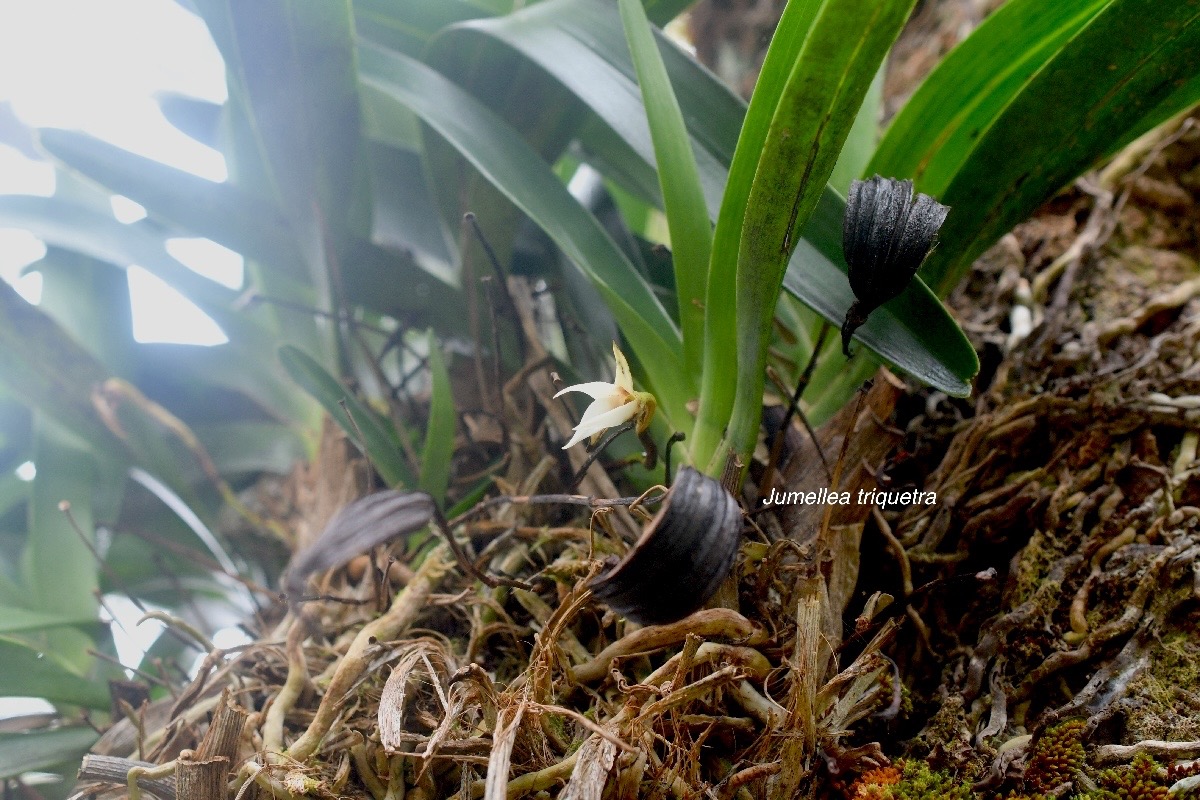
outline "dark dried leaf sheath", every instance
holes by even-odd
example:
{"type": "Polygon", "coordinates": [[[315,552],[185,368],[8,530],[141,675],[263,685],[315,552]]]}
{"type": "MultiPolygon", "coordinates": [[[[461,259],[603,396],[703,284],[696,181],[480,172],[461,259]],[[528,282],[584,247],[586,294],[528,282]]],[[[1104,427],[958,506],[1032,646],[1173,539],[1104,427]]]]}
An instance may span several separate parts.
{"type": "Polygon", "coordinates": [[[938,232],[950,209],[924,194],[914,194],[912,181],[875,176],[868,181],[852,181],[843,226],[843,250],[849,269],[849,283],[857,299],[849,309],[842,327],[843,352],[849,356],[849,341],[854,331],[864,323],[871,312],[903,291],[936,244],[938,232]]]}
{"type": "Polygon", "coordinates": [[[729,574],[736,556],[742,525],[740,508],[735,498],[716,481],[687,466],[680,470],[664,503],[635,545],[619,563],[593,580],[590,586],[595,597],[629,619],[639,623],[662,624],[677,620],[699,609],[713,594],[729,574]]]}
{"type": "Polygon", "coordinates": [[[344,565],[357,555],[368,552],[376,546],[400,536],[420,530],[434,520],[437,510],[432,498],[423,492],[403,492],[388,490],[368,495],[347,505],[332,518],[320,536],[307,548],[294,556],[284,578],[284,588],[291,602],[295,604],[303,593],[309,575],[344,565]]]}

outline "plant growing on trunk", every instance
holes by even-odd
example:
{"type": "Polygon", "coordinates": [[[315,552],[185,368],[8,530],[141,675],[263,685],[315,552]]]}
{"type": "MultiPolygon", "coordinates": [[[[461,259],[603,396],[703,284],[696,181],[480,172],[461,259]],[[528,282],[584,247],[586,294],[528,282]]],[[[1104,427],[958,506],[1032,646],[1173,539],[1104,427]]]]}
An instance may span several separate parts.
{"type": "MultiPolygon", "coordinates": [[[[223,107],[166,97],[163,110],[180,128],[221,149],[231,168],[226,184],[204,181],[76,133],[43,130],[41,145],[60,167],[60,193],[52,198],[0,197],[0,224],[30,229],[47,243],[45,301],[36,309],[0,285],[0,360],[9,466],[32,460],[39,473],[32,485],[5,482],[4,513],[25,520],[19,567],[0,577],[0,684],[8,695],[39,695],[65,706],[108,707],[107,670],[88,651],[113,647],[95,628],[97,588],[125,590],[179,609],[195,596],[229,594],[225,572],[278,571],[283,547],[260,561],[228,554],[217,515],[228,504],[259,534],[258,549],[295,544],[292,534],[244,505],[236,492],[259,473],[284,473],[295,458],[317,456],[325,413],[341,427],[389,488],[423,490],[451,515],[469,510],[491,485],[482,477],[466,487],[454,481],[456,407],[446,343],[474,352],[476,373],[502,380],[517,367],[518,338],[469,329],[488,312],[479,292],[475,246],[455,234],[463,211],[475,211],[505,268],[545,282],[561,312],[542,332],[560,366],[593,381],[609,374],[602,355],[617,330],[631,359],[623,390],[652,392],[658,411],[650,436],[685,433],[684,460],[701,470],[736,481],[758,442],[766,365],[777,342],[797,374],[855,300],[841,247],[845,186],[826,185],[839,159],[846,173],[912,179],[916,189],[952,207],[938,246],[916,279],[854,331],[862,346],[848,368],[832,341],[821,352],[806,398],[814,422],[830,417],[878,359],[950,394],[966,394],[978,365],[973,352],[940,301],[978,254],[1072,178],[1137,135],[1200,99],[1195,3],[1140,0],[1010,1],[944,60],[872,148],[847,137],[856,119],[874,127],[879,109],[863,100],[914,0],[795,0],[788,4],[748,108],[656,30],[687,4],[678,0],[548,0],[515,10],[505,0],[193,0],[228,64],[229,100],[223,107]],[[138,346],[130,341],[123,269],[138,263],[180,290],[221,325],[230,343],[204,352],[138,346]],[[230,291],[198,277],[169,255],[165,241],[182,236],[207,236],[247,257],[248,292],[230,291]],[[582,163],[599,173],[619,212],[603,220],[573,194],[569,181],[582,163]],[[141,203],[149,218],[125,227],[107,213],[113,192],[141,203]],[[541,252],[526,245],[533,228],[555,245],[541,252]],[[666,269],[652,242],[671,245],[666,269]],[[572,313],[587,322],[578,329],[558,323],[572,313]],[[777,318],[794,339],[775,341],[777,318]],[[117,531],[107,550],[99,528],[117,531]]],[[[91,729],[67,726],[41,732],[39,768],[62,763],[88,745],[91,729]]],[[[490,296],[499,308],[511,302],[497,279],[490,296]]],[[[6,763],[7,775],[34,766],[6,763]]]]}

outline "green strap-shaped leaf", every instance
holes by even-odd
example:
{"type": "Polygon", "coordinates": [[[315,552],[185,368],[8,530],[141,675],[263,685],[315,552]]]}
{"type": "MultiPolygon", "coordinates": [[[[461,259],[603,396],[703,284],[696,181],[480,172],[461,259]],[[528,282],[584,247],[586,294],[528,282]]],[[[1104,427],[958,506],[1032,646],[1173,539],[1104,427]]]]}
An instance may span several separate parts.
{"type": "Polygon", "coordinates": [[[79,726],[29,732],[0,734],[0,779],[15,777],[27,772],[38,771],[78,760],[98,739],[98,735],[92,728],[79,726]]]}
{"type": "Polygon", "coordinates": [[[106,686],[98,682],[90,681],[70,670],[49,653],[28,646],[14,639],[0,636],[0,695],[11,697],[39,697],[54,702],[70,703],[94,709],[107,710],[110,706],[109,694],[106,686]]]}
{"type": "MultiPolygon", "coordinates": [[[[311,415],[310,404],[298,401],[287,380],[267,354],[274,351],[278,337],[256,321],[253,315],[233,309],[238,294],[194,273],[166,253],[161,232],[146,221],[125,225],[83,206],[55,198],[0,196],[0,224],[28,229],[50,246],[80,253],[122,269],[136,263],[174,286],[216,321],[230,337],[230,343],[215,354],[223,363],[214,365],[214,354],[196,352],[174,369],[194,370],[209,377],[214,384],[231,387],[258,401],[262,408],[286,421],[306,421],[311,415]]],[[[148,357],[147,350],[137,352],[139,361],[148,357]]]]}
{"type": "Polygon", "coordinates": [[[90,399],[91,387],[106,380],[111,374],[46,314],[26,301],[6,282],[0,281],[0,379],[12,394],[28,406],[50,415],[66,430],[74,432],[79,444],[88,443],[93,447],[120,453],[121,449],[118,442],[97,416],[90,399]]]}
{"type": "Polygon", "coordinates": [[[40,135],[43,147],[54,157],[115,193],[126,196],[144,206],[152,216],[219,243],[251,259],[294,272],[300,255],[287,224],[275,207],[230,183],[216,183],[130,152],[81,133],[58,130],[44,130],[40,135]]]}
{"type": "Polygon", "coordinates": [[[31,610],[22,606],[0,605],[0,635],[37,631],[61,627],[93,627],[100,624],[95,613],[77,614],[55,611],[31,610]]]}
{"type": "Polygon", "coordinates": [[[439,507],[443,507],[448,486],[454,449],[456,415],[449,374],[439,345],[430,330],[428,335],[429,361],[432,388],[431,392],[429,418],[421,459],[420,489],[431,495],[439,507]]]}
{"type": "MultiPolygon", "coordinates": [[[[588,130],[586,114],[594,114],[625,146],[614,164],[635,155],[641,161],[623,165],[641,171],[630,178],[633,188],[654,186],[650,197],[657,197],[657,178],[653,175],[654,148],[636,75],[618,13],[611,5],[590,0],[548,0],[502,18],[476,20],[451,27],[431,42],[429,61],[456,79],[464,79],[474,61],[467,56],[502,45],[545,72],[565,87],[584,104],[578,116],[585,148],[595,144],[588,130]]],[[[744,113],[744,104],[713,75],[656,32],[655,38],[689,132],[710,216],[715,221],[744,113]]]]}
{"type": "Polygon", "coordinates": [[[355,0],[353,7],[356,32],[364,38],[383,47],[418,58],[429,40],[440,30],[454,23],[483,16],[490,16],[489,11],[476,4],[454,0],[439,0],[432,2],[425,0],[355,0]]]}
{"type": "Polygon", "coordinates": [[[679,105],[640,0],[620,0],[620,11],[642,94],[653,141],[660,185],[669,227],[680,321],[683,335],[685,365],[691,374],[698,375],[702,367],[703,354],[704,314],[712,232],[698,169],[679,105]]]}
{"type": "MultiPolygon", "coordinates": [[[[756,439],[760,417],[766,353],[775,306],[784,273],[804,227],[822,195],[836,159],[874,75],[913,6],[915,0],[830,0],[800,5],[801,11],[785,17],[775,35],[784,46],[777,48],[774,39],[762,72],[770,77],[770,90],[753,96],[718,224],[710,282],[709,304],[728,300],[715,292],[735,291],[738,379],[727,440],[733,452],[747,464],[756,439]],[[792,25],[806,31],[798,51],[794,44],[801,34],[792,25]],[[735,237],[738,243],[734,262],[729,244],[735,237]],[[744,179],[755,163],[748,188],[744,179]],[[795,60],[780,60],[795,51],[795,60]]],[[[718,474],[724,467],[724,452],[713,461],[697,461],[718,474]]]]}
{"type": "MultiPolygon", "coordinates": [[[[273,206],[231,183],[215,183],[137,155],[82,134],[65,131],[44,131],[41,138],[46,149],[63,163],[113,191],[141,203],[153,218],[177,226],[182,232],[208,238],[262,265],[271,279],[265,292],[269,294],[278,287],[301,303],[317,306],[316,296],[301,266],[300,250],[291,229],[273,206]]],[[[385,313],[414,315],[422,323],[431,306],[456,300],[450,285],[418,267],[407,255],[385,250],[349,236],[340,245],[348,300],[385,313]]],[[[217,312],[205,306],[207,296],[233,295],[170,260],[177,272],[161,276],[216,318],[217,312]]],[[[107,217],[108,229],[104,231],[94,212],[88,212],[86,229],[74,232],[80,240],[96,236],[110,245],[123,237],[114,232],[123,226],[107,217]]],[[[14,215],[59,201],[40,198],[0,197],[0,215],[9,207],[14,215]]],[[[65,240],[76,221],[76,212],[42,220],[39,224],[53,229],[65,240]]],[[[457,321],[440,317],[427,319],[441,330],[455,331],[457,321]]],[[[151,270],[165,269],[160,251],[154,264],[134,261],[151,270]]],[[[303,314],[291,309],[282,318],[291,322],[306,320],[303,314]]],[[[236,324],[226,319],[217,319],[223,327],[236,324]]],[[[304,332],[304,327],[292,325],[287,330],[304,332]]],[[[73,247],[88,253],[78,239],[73,247]]]]}
{"type": "MultiPolygon", "coordinates": [[[[920,278],[915,278],[901,294],[875,311],[854,337],[895,367],[952,396],[967,396],[971,389],[970,381],[979,370],[978,358],[973,347],[944,306],[920,278]]],[[[837,328],[855,297],[849,285],[839,229],[845,206],[840,200],[831,203],[825,194],[809,219],[810,236],[799,243],[784,276],[783,287],[837,328]]],[[[845,364],[839,346],[831,357],[835,364],[845,364]]]]}
{"type": "Polygon", "coordinates": [[[363,447],[364,453],[390,488],[411,488],[417,484],[405,459],[399,441],[387,422],[351,393],[313,358],[295,347],[287,345],[279,349],[279,357],[284,367],[298,385],[319,402],[351,439],[363,447]]]}
{"type": "Polygon", "coordinates": [[[879,140],[884,82],[887,66],[879,68],[856,116],[830,178],[830,186],[842,196],[847,195],[852,180],[865,177],[867,166],[874,154],[879,140]]]}
{"type": "Polygon", "coordinates": [[[678,427],[688,419],[686,405],[691,379],[682,369],[680,336],[671,319],[643,277],[592,216],[575,201],[550,168],[509,125],[460,88],[426,66],[407,57],[364,45],[360,54],[365,82],[375,86],[417,113],[440,136],[450,143],[474,168],[549,234],[562,251],[597,284],[641,361],[653,369],[651,390],[658,396],[669,419],[678,427]]]}
{"type": "MultiPolygon", "coordinates": [[[[197,0],[197,5],[225,61],[230,85],[230,102],[240,106],[245,122],[250,126],[276,202],[300,234],[304,226],[333,227],[353,197],[359,139],[359,110],[353,49],[353,12],[350,0],[262,0],[247,3],[234,0],[197,0]]],[[[305,256],[315,256],[314,267],[321,263],[322,253],[305,250],[305,256]]],[[[329,231],[316,230],[313,242],[329,231]]]]}
{"type": "MultiPolygon", "coordinates": [[[[1200,51],[1200,0],[1111,0],[1057,51],[978,133],[978,142],[950,177],[940,200],[953,208],[940,237],[940,245],[920,272],[939,295],[949,291],[977,256],[1020,221],[1026,219],[1049,196],[1119,145],[1144,131],[1142,127],[1200,101],[1195,54],[1200,51]]],[[[1014,41],[1005,48],[1020,48],[1014,41]]]]}
{"type": "MultiPolygon", "coordinates": [[[[437,274],[448,283],[457,280],[456,270],[450,265],[455,261],[440,215],[430,199],[430,188],[426,178],[420,153],[410,149],[403,149],[372,141],[367,144],[373,195],[372,239],[383,246],[409,249],[427,271],[437,274]]],[[[364,94],[375,91],[369,87],[364,87],[364,94]]],[[[392,109],[397,107],[395,103],[387,103],[392,109]]]]}
{"type": "Polygon", "coordinates": [[[1000,7],[939,63],[891,122],[865,173],[892,177],[911,177],[919,191],[941,198],[954,175],[981,141],[981,134],[990,128],[1012,101],[1077,32],[1087,24],[1112,0],[1046,3],[1041,0],[1011,0],[1000,7]]]}

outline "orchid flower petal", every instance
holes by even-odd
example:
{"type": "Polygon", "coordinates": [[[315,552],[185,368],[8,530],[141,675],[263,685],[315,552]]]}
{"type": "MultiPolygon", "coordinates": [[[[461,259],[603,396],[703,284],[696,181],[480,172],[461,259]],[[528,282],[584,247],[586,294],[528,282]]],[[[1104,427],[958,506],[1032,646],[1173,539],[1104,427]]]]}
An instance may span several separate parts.
{"type": "Polygon", "coordinates": [[[637,412],[637,404],[631,401],[613,409],[595,415],[591,418],[581,422],[575,429],[575,433],[563,449],[566,449],[594,434],[614,426],[619,425],[633,418],[637,412]]]}
{"type": "Polygon", "coordinates": [[[615,393],[609,396],[599,398],[591,403],[585,410],[579,422],[580,425],[587,424],[599,416],[601,416],[610,411],[630,401],[629,397],[619,395],[615,393]]]}
{"type": "Polygon", "coordinates": [[[614,342],[613,347],[616,369],[614,385],[628,392],[633,392],[633,383],[630,369],[626,358],[614,342]]]}
{"type": "Polygon", "coordinates": [[[589,427],[593,433],[611,427],[623,424],[634,417],[639,407],[635,402],[631,401],[602,413],[595,414],[589,417],[586,424],[582,421],[576,428],[589,427]]]}
{"type": "Polygon", "coordinates": [[[553,397],[558,398],[569,392],[579,392],[587,394],[595,400],[614,394],[615,389],[614,384],[600,381],[596,381],[569,386],[556,393],[553,397]]]}

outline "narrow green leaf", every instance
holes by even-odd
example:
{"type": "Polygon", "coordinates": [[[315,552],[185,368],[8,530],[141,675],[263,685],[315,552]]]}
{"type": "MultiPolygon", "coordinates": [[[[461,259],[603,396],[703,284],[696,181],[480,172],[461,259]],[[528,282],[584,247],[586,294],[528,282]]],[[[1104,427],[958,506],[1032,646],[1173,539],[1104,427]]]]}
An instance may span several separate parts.
{"type": "Polygon", "coordinates": [[[90,400],[91,387],[110,377],[105,368],[46,314],[20,297],[7,282],[0,281],[0,379],[14,396],[21,399],[27,406],[50,415],[66,430],[74,432],[80,444],[86,442],[97,448],[120,451],[119,443],[97,416],[90,400]]]}
{"type": "MultiPolygon", "coordinates": [[[[373,195],[372,239],[381,246],[411,249],[424,268],[449,283],[457,280],[456,270],[450,265],[455,259],[440,215],[432,200],[421,157],[418,152],[371,142],[367,145],[373,195]]],[[[384,101],[388,107],[397,108],[397,103],[384,101]]],[[[365,87],[364,95],[375,90],[365,87]]]]}
{"type": "Polygon", "coordinates": [[[1200,90],[1194,56],[1200,49],[1200,0],[1165,3],[1154,0],[1113,0],[1056,55],[1007,106],[953,177],[940,200],[954,209],[940,235],[940,244],[920,272],[937,293],[947,293],[981,253],[1057,191],[1120,142],[1144,132],[1136,128],[1155,114],[1166,113],[1162,103],[1169,97],[1182,104],[1177,112],[1200,100],[1200,96],[1183,97],[1177,91],[1188,84],[1200,90]]]}
{"type": "Polygon", "coordinates": [[[646,13],[651,22],[659,26],[664,26],[693,4],[697,0],[642,0],[646,13]]]}
{"type": "Polygon", "coordinates": [[[865,177],[864,173],[876,149],[879,138],[883,98],[883,93],[886,65],[878,70],[851,127],[830,178],[829,185],[843,197],[847,196],[852,180],[865,177]]]}
{"type": "Polygon", "coordinates": [[[773,114],[780,101],[791,65],[798,59],[804,40],[818,9],[817,2],[788,3],[773,37],[750,104],[741,125],[722,195],[713,242],[706,303],[705,356],[697,418],[688,446],[692,454],[692,462],[702,468],[711,461],[729,420],[735,396],[737,355],[735,293],[740,231],[745,215],[751,187],[773,114]]]}
{"type": "Polygon", "coordinates": [[[9,634],[50,629],[60,627],[83,626],[95,626],[100,624],[95,614],[79,615],[53,611],[36,611],[23,607],[8,605],[0,605],[0,634],[9,634]]]}
{"type": "Polygon", "coordinates": [[[471,509],[483,499],[495,483],[493,477],[489,476],[482,479],[473,487],[452,507],[446,513],[447,518],[451,519],[471,509]]]}
{"type": "MultiPolygon", "coordinates": [[[[28,535],[24,555],[24,582],[29,590],[29,606],[45,611],[76,617],[96,617],[98,610],[96,595],[100,566],[94,553],[95,527],[92,505],[93,492],[98,480],[95,462],[88,452],[65,441],[55,428],[35,412],[34,462],[39,469],[33,484],[28,516],[28,535]]],[[[68,636],[47,638],[47,645],[69,663],[82,667],[90,661],[83,649],[65,652],[54,644],[69,646],[80,639],[68,636]]]]}
{"type": "Polygon", "coordinates": [[[0,636],[0,692],[3,696],[16,697],[40,697],[52,702],[70,703],[94,709],[107,710],[111,705],[106,685],[87,680],[69,669],[48,653],[30,647],[14,639],[0,636]]]}
{"type": "Polygon", "coordinates": [[[81,133],[59,130],[43,130],[40,135],[42,146],[55,158],[114,192],[125,196],[144,206],[151,215],[179,226],[183,230],[211,239],[256,261],[274,265],[298,278],[304,273],[297,271],[301,256],[287,224],[275,207],[230,183],[217,183],[129,152],[81,133]]]}
{"type": "Polygon", "coordinates": [[[510,126],[468,94],[426,66],[401,55],[390,54],[368,45],[360,52],[365,82],[376,86],[419,114],[432,129],[445,139],[489,181],[541,227],[580,269],[584,270],[598,286],[642,363],[653,366],[655,382],[650,388],[663,404],[663,412],[680,428],[688,418],[686,403],[691,391],[691,381],[681,366],[681,340],[674,324],[649,285],[594,218],[578,204],[548,166],[510,126]]]}
{"type": "Polygon", "coordinates": [[[381,100],[376,96],[381,92],[368,85],[360,84],[360,95],[362,107],[364,136],[370,141],[400,150],[418,153],[423,147],[419,118],[405,107],[387,101],[386,97],[381,100]]]}
{"type": "MultiPolygon", "coordinates": [[[[586,0],[547,0],[505,17],[475,20],[446,29],[430,45],[429,60],[441,71],[462,80],[469,74],[473,63],[466,54],[492,53],[497,44],[514,51],[568,89],[584,106],[575,116],[580,123],[585,150],[596,144],[588,134],[587,114],[592,114],[627,147],[612,162],[638,171],[625,181],[630,188],[654,186],[651,198],[658,196],[654,148],[636,75],[617,10],[612,5],[586,0]],[[631,150],[642,162],[627,163],[631,150]]],[[[744,110],[743,102],[703,67],[655,31],[658,48],[689,132],[710,218],[715,219],[720,206],[727,170],[736,144],[744,110]]]]}
{"type": "Polygon", "coordinates": [[[420,488],[432,496],[439,507],[443,507],[449,482],[454,447],[456,414],[448,370],[439,345],[430,330],[428,337],[429,366],[432,384],[428,425],[422,453],[420,488]]]}
{"type": "Polygon", "coordinates": [[[865,173],[894,177],[911,177],[919,191],[941,198],[954,175],[980,142],[982,133],[988,130],[1032,78],[1061,52],[1061,48],[1113,0],[1048,3],[1038,0],[1011,0],[1000,7],[936,66],[891,122],[865,173]]]}
{"type": "Polygon", "coordinates": [[[24,733],[0,733],[0,780],[16,777],[27,772],[38,771],[68,762],[77,761],[96,741],[99,735],[90,727],[77,726],[35,731],[24,733]]]}
{"type": "MultiPolygon", "coordinates": [[[[239,105],[256,138],[260,162],[265,165],[272,196],[294,226],[313,226],[313,242],[330,232],[318,226],[334,226],[343,215],[354,193],[359,132],[359,109],[353,51],[353,13],[350,0],[262,0],[250,4],[228,0],[197,0],[197,5],[225,61],[230,84],[230,102],[239,105]]],[[[304,248],[305,255],[318,257],[311,267],[320,265],[320,254],[304,248]]]]}
{"type": "Polygon", "coordinates": [[[416,485],[395,433],[389,429],[389,424],[351,393],[313,358],[297,348],[287,345],[279,349],[279,357],[285,369],[298,385],[318,401],[353,441],[361,444],[366,455],[390,488],[410,488],[416,485]]]}
{"type": "Polygon", "coordinates": [[[353,4],[355,29],[360,36],[378,45],[418,58],[426,44],[437,31],[456,22],[487,15],[487,11],[477,5],[459,0],[439,0],[435,3],[423,0],[355,0],[353,4]]]}
{"type": "MultiPolygon", "coordinates": [[[[756,119],[755,133],[762,128],[758,117],[770,113],[771,119],[761,139],[742,133],[733,167],[743,159],[756,162],[743,217],[728,217],[724,206],[718,225],[740,227],[734,285],[736,301],[737,367],[736,393],[726,441],[745,465],[756,441],[760,418],[766,353],[774,310],[783,275],[803,229],[823,193],[830,173],[873,77],[916,0],[826,0],[812,15],[800,14],[789,22],[802,24],[807,33],[794,61],[782,64],[770,50],[762,74],[772,73],[772,82],[781,80],[777,73],[787,70],[776,104],[764,107],[754,95],[747,117],[747,126],[756,119]]],[[[718,270],[727,274],[718,289],[729,290],[727,252],[715,248],[708,303],[729,301],[711,292],[718,270]]],[[[732,178],[727,198],[731,211],[743,203],[728,197],[744,188],[742,183],[735,185],[732,178]]],[[[724,470],[725,453],[706,464],[710,473],[724,470]]],[[[783,51],[791,50],[797,32],[789,31],[782,36],[783,51]]]]}
{"type": "Polygon", "coordinates": [[[680,108],[640,0],[620,0],[620,10],[643,98],[653,141],[660,185],[670,232],[678,307],[683,339],[685,366],[690,374],[699,376],[703,359],[704,313],[712,232],[696,162],[680,108]]]}

